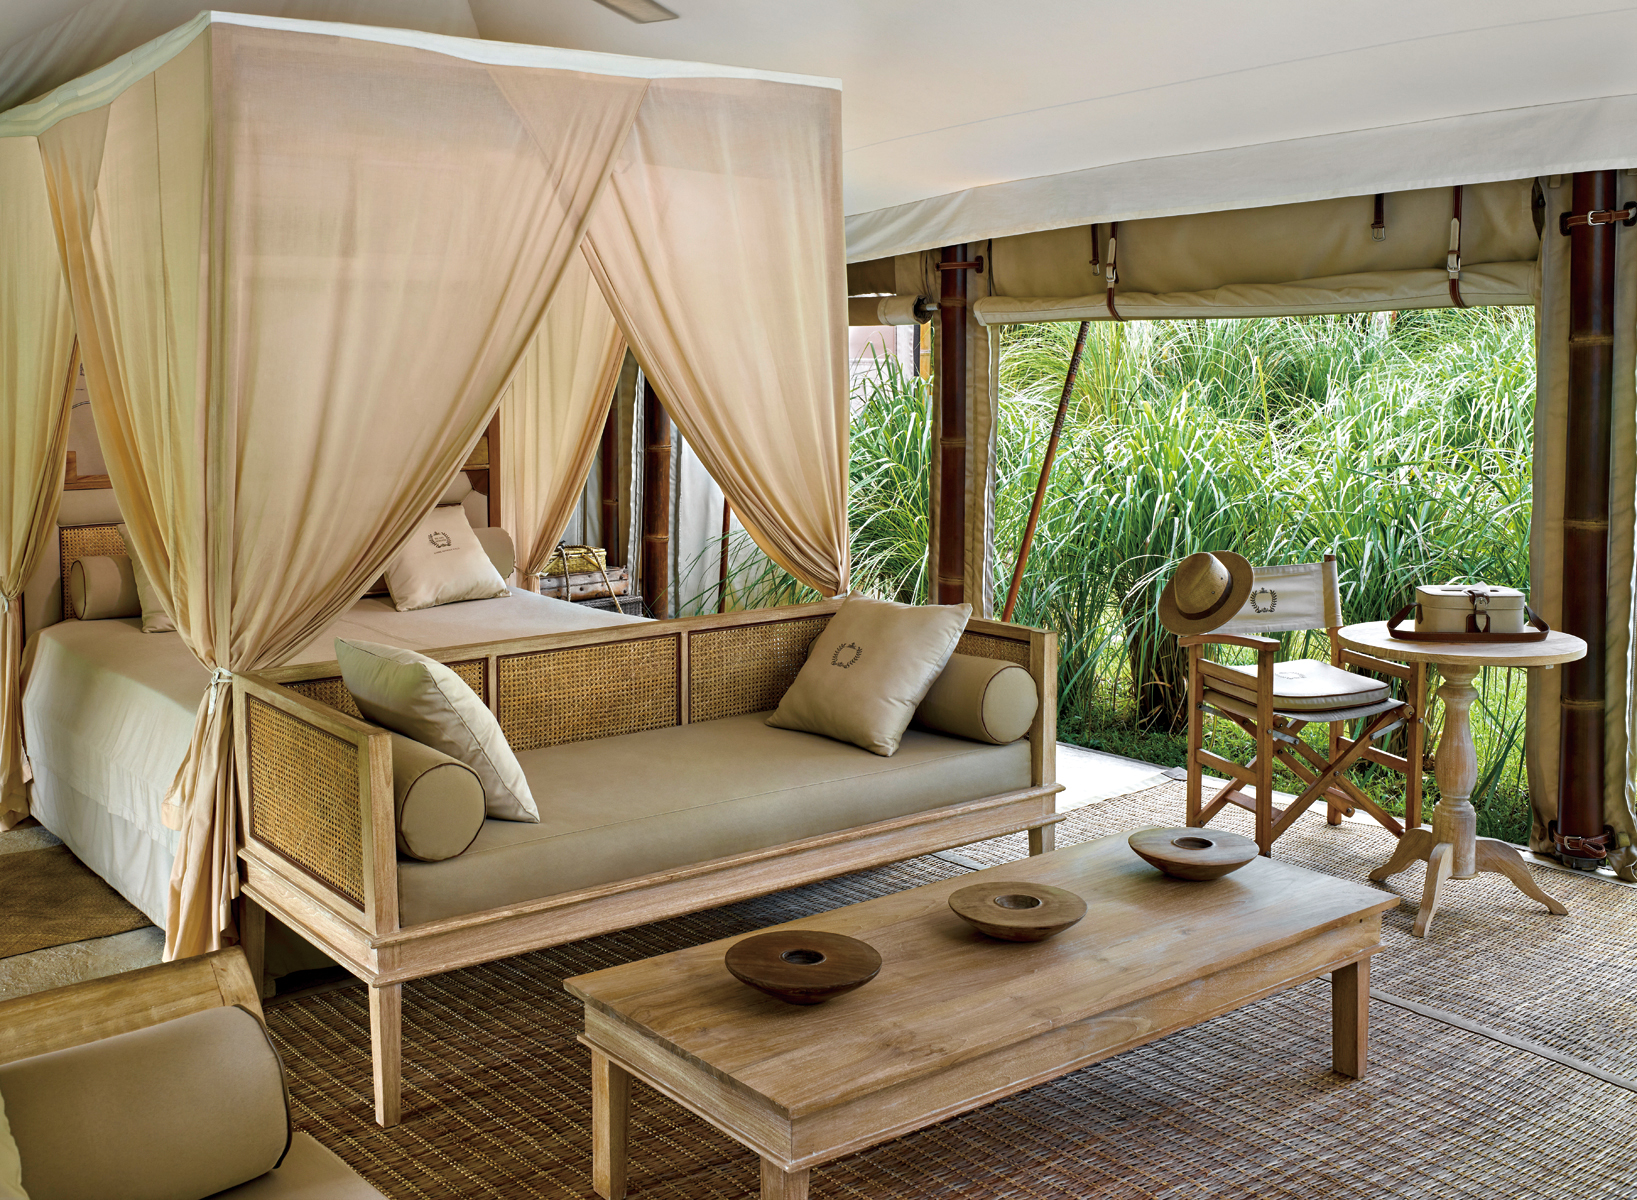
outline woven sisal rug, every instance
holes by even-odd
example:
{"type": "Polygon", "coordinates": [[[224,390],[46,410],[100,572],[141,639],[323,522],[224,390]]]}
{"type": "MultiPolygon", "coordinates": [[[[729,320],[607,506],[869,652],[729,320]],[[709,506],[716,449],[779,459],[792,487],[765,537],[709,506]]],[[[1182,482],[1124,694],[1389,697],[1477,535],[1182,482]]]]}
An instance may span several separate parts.
{"type": "MultiPolygon", "coordinates": [[[[814,1172],[813,1197],[1266,1198],[1432,1197],[1611,1198],[1635,1194],[1637,1094],[1540,1056],[1389,1004],[1374,1003],[1370,1075],[1353,1082],[1329,1073],[1328,988],[1321,980],[814,1172]]],[[[372,1124],[365,990],[359,985],[269,1006],[269,1022],[289,1070],[296,1121],[392,1197],[590,1197],[589,1058],[576,1041],[580,1010],[559,988],[562,978],[837,907],[965,872],[949,860],[927,857],[765,898],[414,983],[405,988],[405,1123],[389,1131],[372,1124]]],[[[1465,884],[1423,943],[1406,936],[1414,901],[1389,916],[1388,951],[1375,959],[1376,986],[1629,1070],[1637,1020],[1631,976],[1637,933],[1629,890],[1543,871],[1540,882],[1569,905],[1571,917],[1550,918],[1486,882],[1465,884]]],[[[689,1200],[757,1195],[755,1156],[640,1084],[634,1091],[630,1196],[689,1200]]],[[[1388,850],[1386,834],[1305,821],[1280,843],[1279,856],[1357,880],[1388,850]]],[[[1078,811],[1059,830],[1066,842],[1178,819],[1181,789],[1165,787],[1078,811]]],[[[988,863],[1019,856],[1021,837],[966,847],[960,853],[988,863]]],[[[1413,870],[1393,881],[1407,897],[1419,892],[1413,870]]]]}
{"type": "Polygon", "coordinates": [[[78,861],[64,844],[0,855],[0,958],[121,933],[148,925],[148,919],[94,873],[78,861]]]}

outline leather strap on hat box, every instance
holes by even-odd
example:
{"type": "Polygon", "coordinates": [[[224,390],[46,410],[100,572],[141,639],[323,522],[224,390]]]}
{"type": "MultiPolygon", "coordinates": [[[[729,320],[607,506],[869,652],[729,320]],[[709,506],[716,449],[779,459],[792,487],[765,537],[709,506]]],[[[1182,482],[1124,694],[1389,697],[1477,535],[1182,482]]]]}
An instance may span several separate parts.
{"type": "Polygon", "coordinates": [[[1550,632],[1548,624],[1525,605],[1526,619],[1534,631],[1517,633],[1500,633],[1482,632],[1477,629],[1477,614],[1469,614],[1467,618],[1467,633],[1425,633],[1403,630],[1399,627],[1409,616],[1418,615],[1419,605],[1412,603],[1403,607],[1387,624],[1387,631],[1393,638],[1407,641],[1433,643],[1464,643],[1487,644],[1537,642],[1544,641],[1550,632]]]}

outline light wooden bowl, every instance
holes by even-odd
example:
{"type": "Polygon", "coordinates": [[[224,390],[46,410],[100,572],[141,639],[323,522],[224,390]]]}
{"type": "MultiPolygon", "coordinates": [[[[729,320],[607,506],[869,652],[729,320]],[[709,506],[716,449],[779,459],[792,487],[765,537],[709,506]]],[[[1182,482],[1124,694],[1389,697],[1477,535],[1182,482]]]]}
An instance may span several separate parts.
{"type": "Polygon", "coordinates": [[[852,937],[819,931],[791,930],[770,932],[745,938],[730,947],[724,959],[727,970],[742,982],[780,1000],[799,1005],[815,1005],[855,989],[872,980],[880,970],[882,959],[876,949],[852,937]]]}
{"type": "Polygon", "coordinates": [[[1083,898],[1066,890],[1033,882],[993,881],[959,889],[949,897],[949,906],[956,915],[987,936],[1008,941],[1031,942],[1044,940],[1074,925],[1086,915],[1087,907],[1083,898]]]}
{"type": "Polygon", "coordinates": [[[1128,842],[1132,849],[1147,862],[1173,877],[1194,881],[1214,880],[1246,865],[1258,856],[1259,848],[1253,840],[1237,834],[1198,828],[1145,829],[1130,835],[1128,842]]]}

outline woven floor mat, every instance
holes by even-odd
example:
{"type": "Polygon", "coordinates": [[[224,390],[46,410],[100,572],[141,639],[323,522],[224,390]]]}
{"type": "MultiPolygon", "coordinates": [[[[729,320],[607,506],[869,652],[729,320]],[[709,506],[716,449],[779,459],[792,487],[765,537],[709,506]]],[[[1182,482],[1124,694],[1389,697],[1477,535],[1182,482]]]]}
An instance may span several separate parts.
{"type": "MultiPolygon", "coordinates": [[[[1534,1040],[1611,1072],[1637,1078],[1637,890],[1546,868],[1530,867],[1538,885],[1568,908],[1569,916],[1553,917],[1498,874],[1451,882],[1427,938],[1410,936],[1425,879],[1425,863],[1416,863],[1381,886],[1403,898],[1399,906],[1384,915],[1387,950],[1374,960],[1372,986],[1398,996],[1441,1008],[1510,1034],[1534,1040]]],[[[1368,872],[1390,857],[1395,839],[1377,824],[1351,821],[1333,828],[1320,819],[1302,818],[1275,845],[1275,858],[1369,885],[1368,872]]],[[[1152,825],[1185,824],[1185,789],[1180,781],[1072,811],[1058,827],[1058,842],[1065,845],[1152,825]]],[[[962,853],[988,865],[1027,855],[1025,840],[1018,835],[962,848],[962,853]]],[[[1213,826],[1251,835],[1251,814],[1230,805],[1213,826]]]]}
{"type": "MultiPolygon", "coordinates": [[[[1369,1076],[1355,1083],[1329,1072],[1328,986],[1317,981],[961,1117],[814,1170],[815,1200],[849,1197],[1192,1198],[1515,1197],[1532,1200],[1629,1196],[1636,1171],[1637,1095],[1506,1046],[1376,1003],[1369,1076]]],[[[295,1120],[391,1197],[590,1197],[589,1059],[577,1042],[581,1007],[560,990],[561,979],[965,873],[954,863],[928,857],[707,912],[412,983],[405,988],[405,1119],[386,1131],[372,1124],[367,1006],[361,985],[271,1005],[268,1023],[289,1069],[295,1120]]],[[[640,1084],[633,1094],[630,1196],[687,1200],[756,1196],[759,1170],[754,1155],[640,1084]]],[[[1071,816],[1070,837],[1093,836],[1099,819],[1166,820],[1124,800],[1071,816]]],[[[1465,985],[1480,990],[1510,958],[1490,942],[1490,954],[1446,954],[1452,971],[1482,967],[1465,985]]],[[[1011,843],[987,843],[963,852],[1001,862],[1015,852],[1011,843]]],[[[1468,931],[1451,908],[1449,933],[1495,932],[1478,910],[1468,931]]],[[[1377,957],[1378,977],[1409,939],[1395,926],[1391,952],[1377,957]]]]}
{"type": "Polygon", "coordinates": [[[0,958],[108,936],[147,926],[149,920],[92,871],[79,862],[65,844],[0,855],[0,958]]]}

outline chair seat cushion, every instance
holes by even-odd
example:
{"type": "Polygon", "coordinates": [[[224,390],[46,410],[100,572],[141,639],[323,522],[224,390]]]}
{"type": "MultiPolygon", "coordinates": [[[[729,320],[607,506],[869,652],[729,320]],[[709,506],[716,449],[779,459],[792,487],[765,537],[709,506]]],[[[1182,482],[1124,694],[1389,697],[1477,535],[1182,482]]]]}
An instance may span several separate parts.
{"type": "Polygon", "coordinates": [[[769,727],[766,712],[524,751],[517,758],[542,801],[538,825],[488,819],[466,853],[440,862],[399,861],[400,914],[406,926],[606,884],[1030,787],[1030,741],[995,746],[909,728],[891,759],[815,734],[769,727]]]}
{"type": "MultiPolygon", "coordinates": [[[[1366,706],[1387,699],[1390,691],[1387,683],[1341,669],[1323,661],[1306,659],[1274,664],[1274,709],[1292,712],[1313,712],[1366,706]]],[[[1233,666],[1232,670],[1247,678],[1243,689],[1217,678],[1211,679],[1210,686],[1237,698],[1254,704],[1257,698],[1255,666],[1233,666]]]]}

